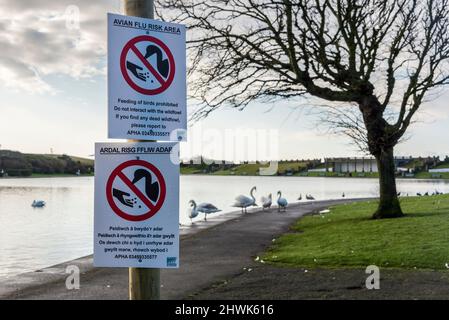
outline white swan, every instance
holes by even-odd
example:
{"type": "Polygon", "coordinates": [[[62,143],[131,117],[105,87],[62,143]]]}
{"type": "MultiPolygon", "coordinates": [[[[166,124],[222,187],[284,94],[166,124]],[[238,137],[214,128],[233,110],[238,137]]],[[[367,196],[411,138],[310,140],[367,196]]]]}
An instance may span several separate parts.
{"type": "Polygon", "coordinates": [[[282,198],[282,194],[281,191],[279,191],[277,192],[278,196],[277,202],[278,204],[278,211],[279,213],[282,207],[286,212],[286,208],[288,204],[287,200],[284,198],[282,198]]]}
{"type": "Polygon", "coordinates": [[[38,207],[44,207],[45,205],[45,201],[39,200],[34,200],[32,204],[30,205],[35,208],[38,207]]]}
{"type": "Polygon", "coordinates": [[[271,193],[267,196],[269,197],[262,196],[261,199],[262,206],[263,210],[266,208],[270,208],[272,204],[272,195],[271,193]]]}
{"type": "Polygon", "coordinates": [[[199,212],[205,213],[204,220],[207,221],[207,217],[206,219],[207,214],[213,213],[221,211],[221,210],[214,206],[213,204],[209,203],[200,203],[198,206],[194,200],[190,200],[189,203],[192,208],[190,209],[189,210],[189,217],[191,220],[196,217],[198,216],[199,212]]]}
{"type": "Polygon", "coordinates": [[[189,205],[192,207],[188,209],[188,216],[192,223],[192,219],[198,216],[199,212],[197,209],[197,207],[195,201],[191,200],[189,201],[189,205]]]}
{"type": "Polygon", "coordinates": [[[242,209],[242,213],[245,212],[246,214],[247,210],[246,208],[250,206],[257,206],[257,204],[255,202],[255,198],[253,194],[254,191],[256,191],[256,186],[254,186],[250,191],[250,197],[244,196],[245,195],[240,195],[235,198],[235,203],[231,206],[236,207],[238,207],[242,209]]]}

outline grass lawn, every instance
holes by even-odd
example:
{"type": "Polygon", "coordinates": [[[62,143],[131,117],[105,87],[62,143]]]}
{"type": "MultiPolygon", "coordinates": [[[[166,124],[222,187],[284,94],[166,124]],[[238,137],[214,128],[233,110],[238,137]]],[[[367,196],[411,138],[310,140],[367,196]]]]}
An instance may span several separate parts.
{"type": "MultiPolygon", "coordinates": [[[[258,164],[256,163],[242,164],[235,167],[231,170],[220,170],[213,173],[213,174],[218,175],[248,175],[252,176],[259,175],[259,168],[268,168],[271,164],[267,162],[268,163],[264,163],[258,164]]],[[[286,171],[297,171],[306,166],[306,162],[280,162],[276,165],[278,165],[278,172],[281,174],[285,174],[286,171]]]]}
{"type": "MultiPolygon", "coordinates": [[[[255,176],[259,175],[260,168],[269,168],[270,164],[269,161],[265,163],[250,163],[237,165],[231,168],[227,169],[218,170],[207,174],[218,175],[225,175],[248,176],[255,176]]],[[[296,171],[301,170],[306,167],[307,163],[298,161],[291,161],[287,162],[278,162],[278,171],[280,174],[284,174],[288,171],[296,171]]],[[[203,170],[197,166],[185,166],[181,167],[181,174],[203,174],[203,170]]]]}
{"type": "Polygon", "coordinates": [[[285,234],[275,241],[273,245],[264,255],[264,260],[270,263],[292,266],[305,267],[365,267],[372,264],[384,267],[401,268],[446,269],[445,263],[449,263],[449,194],[440,196],[401,198],[402,207],[407,216],[396,219],[374,220],[369,219],[377,206],[375,201],[335,206],[330,209],[330,213],[307,216],[296,223],[290,233],[285,234]]]}
{"type": "Polygon", "coordinates": [[[443,163],[439,165],[436,167],[434,168],[437,169],[444,169],[449,168],[449,162],[444,162],[446,163],[443,163]]]}
{"type": "MultiPolygon", "coordinates": [[[[305,172],[307,173],[303,173],[297,174],[301,176],[314,177],[339,177],[348,178],[347,173],[327,172],[305,172]]],[[[378,178],[378,173],[374,173],[367,172],[363,173],[352,173],[352,178],[378,178]]]]}
{"type": "Polygon", "coordinates": [[[189,167],[191,166],[186,167],[182,166],[184,167],[180,167],[180,173],[183,174],[194,174],[201,173],[201,170],[197,169],[199,168],[193,167],[189,167]]]}
{"type": "Polygon", "coordinates": [[[215,172],[213,174],[220,175],[232,174],[233,171],[235,175],[257,175],[261,166],[260,164],[252,163],[254,164],[249,163],[251,164],[242,164],[236,167],[231,170],[222,170],[215,172]]]}
{"type": "Polygon", "coordinates": [[[449,179],[449,172],[437,173],[421,172],[417,174],[416,174],[415,178],[424,179],[449,179]]]}

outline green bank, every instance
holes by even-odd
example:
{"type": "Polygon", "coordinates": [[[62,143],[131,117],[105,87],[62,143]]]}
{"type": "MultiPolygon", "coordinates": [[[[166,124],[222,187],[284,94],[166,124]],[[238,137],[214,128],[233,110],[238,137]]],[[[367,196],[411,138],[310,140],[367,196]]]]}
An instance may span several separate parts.
{"type": "MultiPolygon", "coordinates": [[[[180,168],[181,174],[192,175],[198,174],[205,175],[236,176],[261,176],[266,175],[312,177],[374,178],[378,178],[378,173],[374,171],[364,170],[360,170],[360,164],[365,165],[363,161],[359,159],[358,170],[349,171],[348,169],[334,170],[329,163],[332,159],[328,159],[328,163],[323,163],[321,159],[293,160],[284,160],[273,163],[256,161],[255,162],[232,163],[228,162],[199,158],[188,161],[182,162],[180,168]]],[[[447,169],[449,166],[449,156],[442,161],[434,157],[427,157],[425,158],[399,158],[398,163],[398,168],[396,174],[398,178],[437,179],[449,179],[449,172],[429,172],[429,169],[447,169]]]]}
{"type": "Polygon", "coordinates": [[[330,208],[330,212],[322,214],[315,214],[302,218],[293,225],[290,232],[275,240],[273,245],[265,254],[263,259],[268,262],[279,265],[314,268],[366,267],[372,265],[391,268],[424,269],[446,269],[449,264],[449,195],[401,198],[401,203],[406,216],[398,219],[372,220],[371,216],[376,208],[376,201],[335,206],[330,208]]]}
{"type": "Polygon", "coordinates": [[[76,156],[47,154],[28,154],[15,151],[5,150],[0,150],[0,177],[40,177],[59,176],[64,177],[68,176],[93,175],[94,171],[94,160],[82,158],[76,156]]]}

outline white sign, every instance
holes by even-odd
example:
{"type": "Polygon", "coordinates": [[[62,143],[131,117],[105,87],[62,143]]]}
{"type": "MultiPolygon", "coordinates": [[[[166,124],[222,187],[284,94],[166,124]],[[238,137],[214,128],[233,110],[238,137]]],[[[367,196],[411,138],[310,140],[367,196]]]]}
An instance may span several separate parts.
{"type": "Polygon", "coordinates": [[[162,141],[185,141],[187,116],[186,109],[186,38],[184,25],[169,23],[156,20],[113,14],[108,15],[108,138],[155,140],[162,141]]]}
{"type": "Polygon", "coordinates": [[[94,266],[101,267],[177,268],[179,264],[179,159],[177,143],[165,143],[144,142],[140,143],[95,143],[95,196],[94,219],[94,266]]]}

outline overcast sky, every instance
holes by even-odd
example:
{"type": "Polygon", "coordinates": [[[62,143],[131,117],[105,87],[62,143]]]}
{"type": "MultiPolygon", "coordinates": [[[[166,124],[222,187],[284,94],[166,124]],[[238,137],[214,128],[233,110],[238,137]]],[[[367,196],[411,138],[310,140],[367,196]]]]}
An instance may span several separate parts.
{"type": "MultiPolygon", "coordinates": [[[[107,99],[106,76],[106,12],[122,13],[121,0],[19,0],[0,0],[0,142],[1,148],[33,153],[64,153],[82,156],[92,155],[95,141],[107,141],[106,105],[107,99]],[[77,7],[80,13],[79,29],[71,19],[77,7]]],[[[327,156],[355,156],[360,154],[345,138],[327,134],[317,123],[317,117],[310,114],[309,108],[290,102],[273,105],[253,104],[243,111],[224,110],[214,113],[208,118],[189,127],[189,142],[181,146],[181,155],[186,157],[202,153],[208,156],[230,159],[241,158],[321,158],[327,156]],[[257,139],[244,148],[260,150],[270,148],[266,153],[250,154],[239,153],[238,139],[246,135],[257,139]],[[237,137],[230,142],[226,138],[233,135],[237,137]]],[[[445,90],[439,98],[425,105],[416,124],[410,130],[409,139],[397,148],[396,155],[449,155],[449,90],[445,90]]]]}

